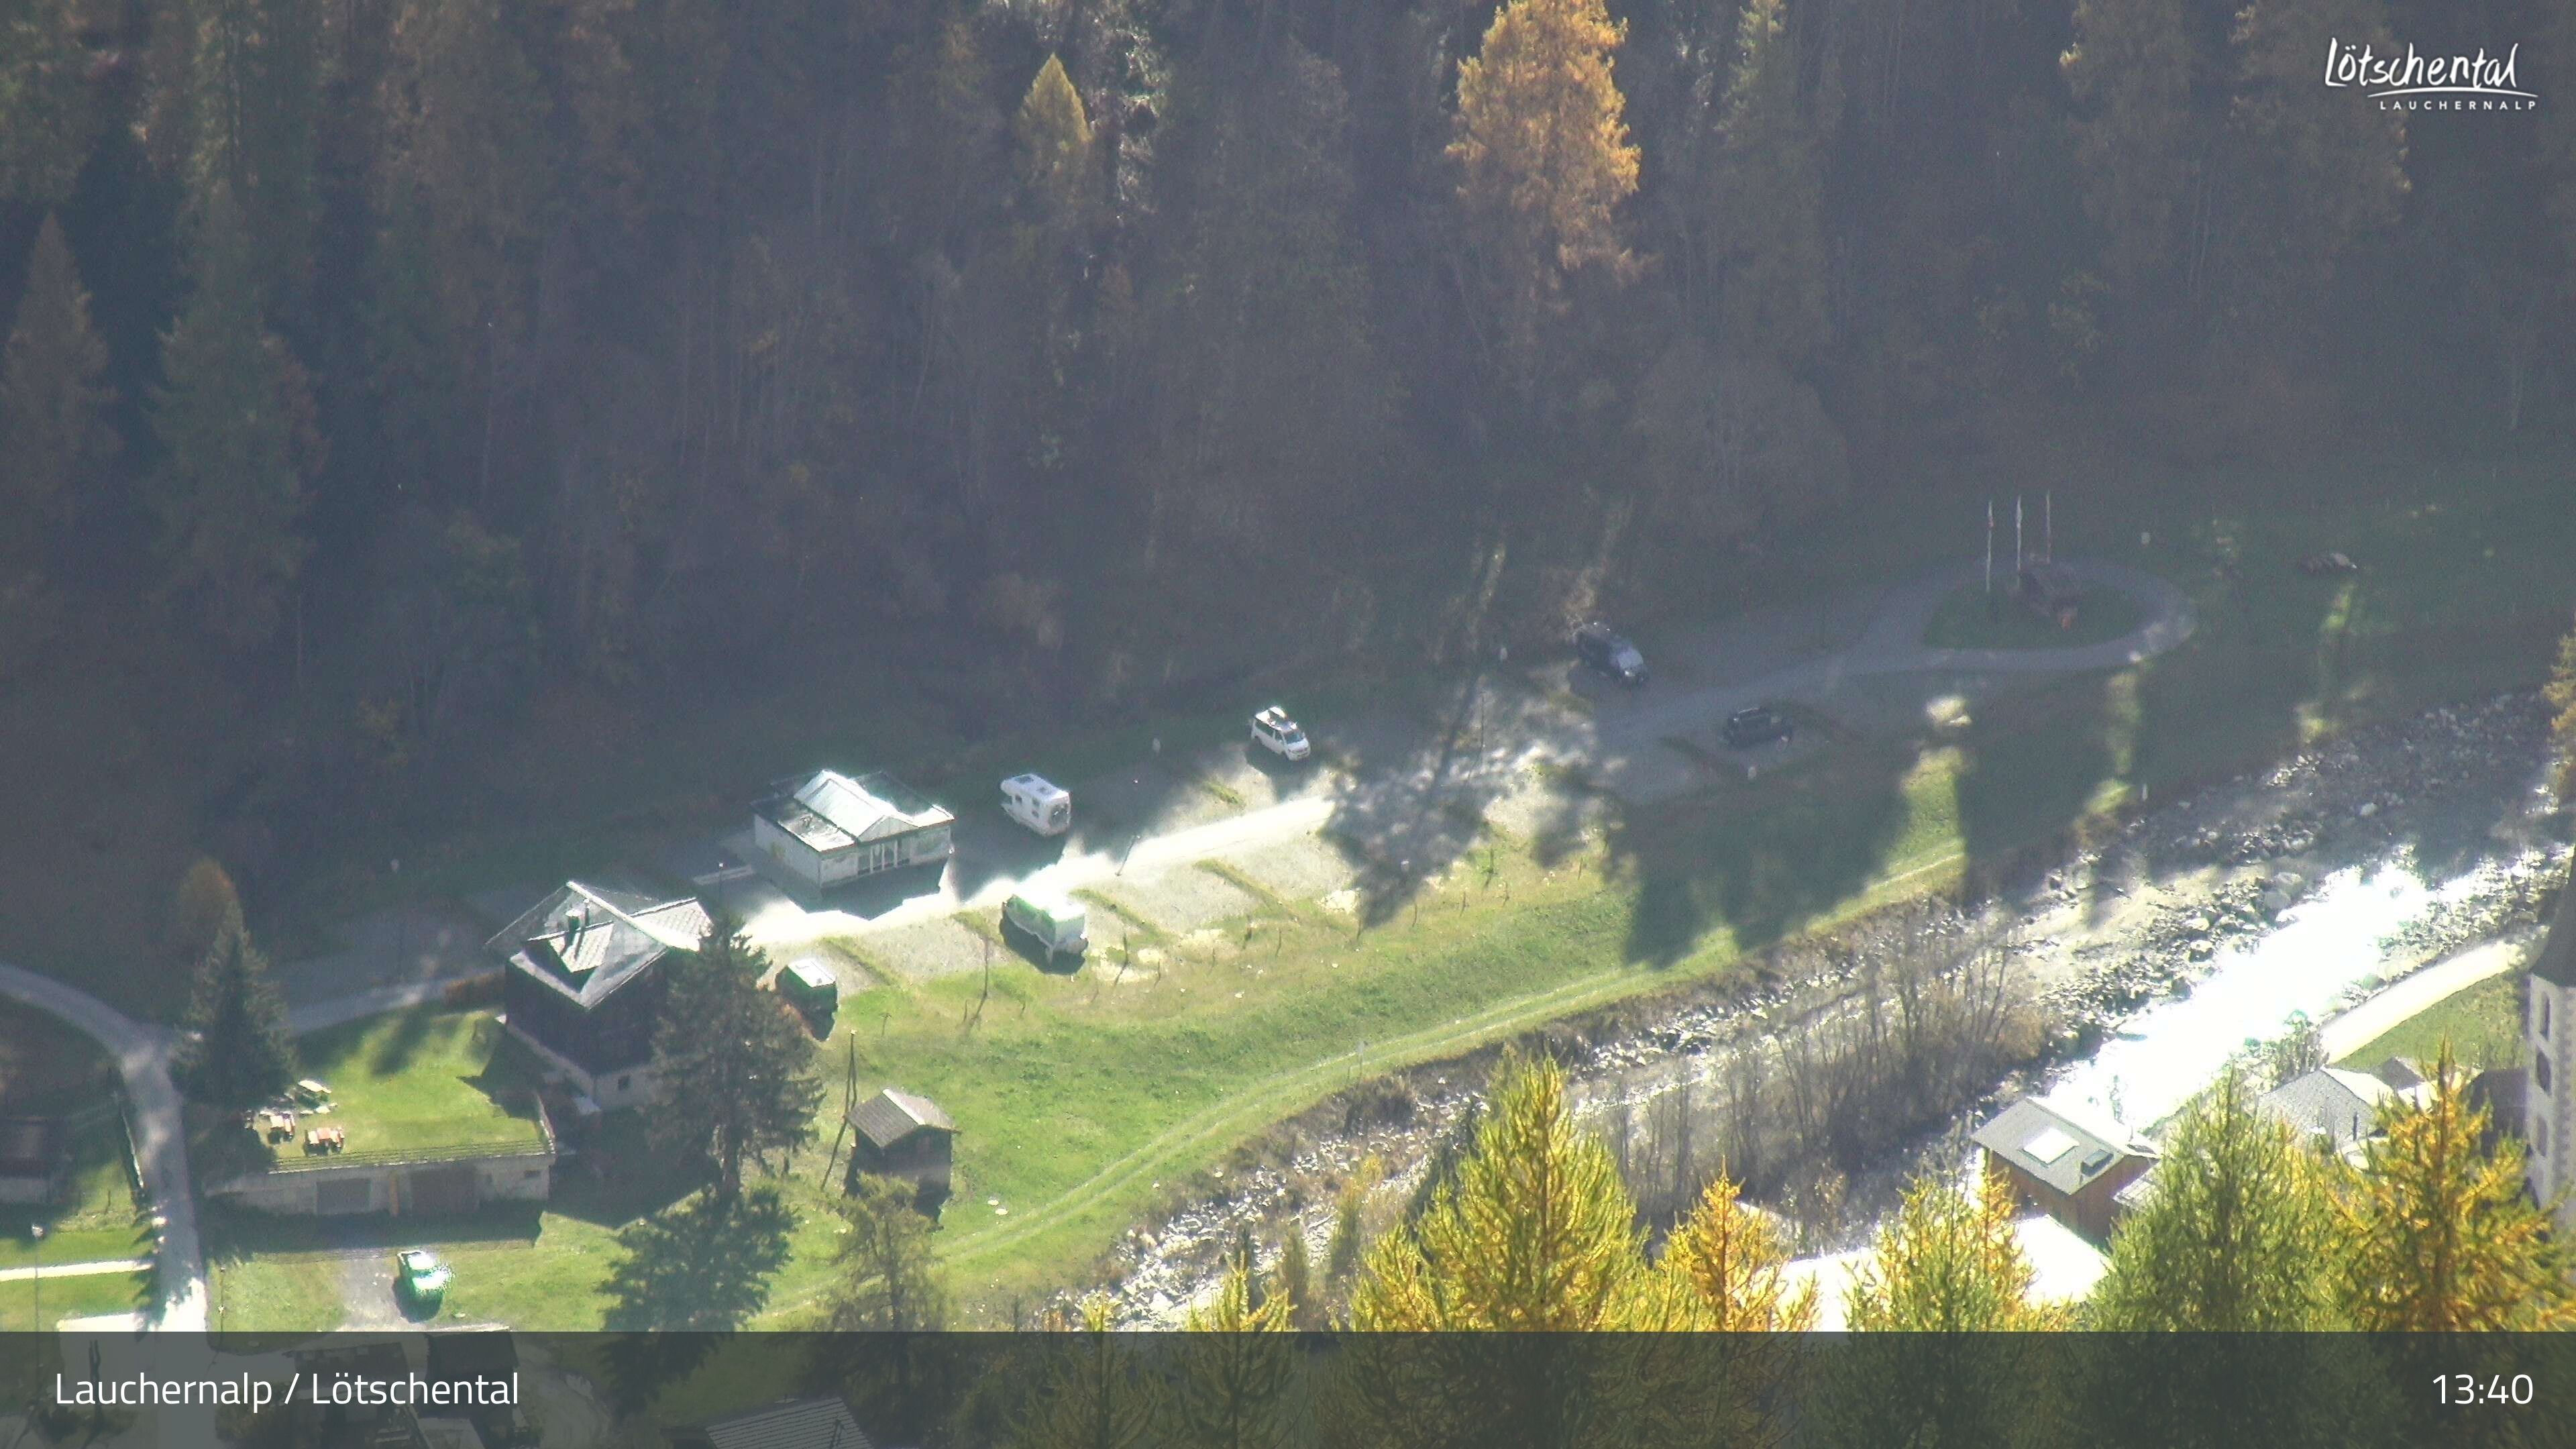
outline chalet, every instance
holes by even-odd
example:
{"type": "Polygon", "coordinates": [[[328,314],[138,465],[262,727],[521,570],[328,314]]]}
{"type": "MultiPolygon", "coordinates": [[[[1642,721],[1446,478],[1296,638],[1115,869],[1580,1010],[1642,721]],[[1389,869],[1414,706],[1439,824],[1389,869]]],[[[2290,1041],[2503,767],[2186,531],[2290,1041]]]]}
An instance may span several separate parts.
{"type": "Polygon", "coordinates": [[[2017,1199],[2096,1242],[2106,1241],[2119,1210],[2114,1197],[2153,1165],[2157,1153],[2143,1138],[2079,1105],[2026,1097],[1980,1127],[1971,1138],[1985,1153],[1987,1173],[2005,1180],[2017,1199]]]}
{"type": "Polygon", "coordinates": [[[922,1097],[890,1087],[850,1108],[847,1121],[855,1134],[851,1171],[903,1179],[914,1183],[922,1210],[935,1214],[950,1192],[953,1148],[957,1127],[936,1105],[922,1097]]]}
{"type": "Polygon", "coordinates": [[[2419,1077],[2413,1087],[2400,1087],[2381,1076],[2335,1067],[2318,1067],[2256,1098],[2256,1108],[2314,1139],[2333,1154],[2349,1158],[2357,1156],[2368,1141],[2379,1134],[2378,1115],[2385,1105],[2419,1099],[2425,1088],[2419,1077]]]}
{"type": "Polygon", "coordinates": [[[0,1118],[0,1204],[43,1205],[58,1201],[67,1187],[73,1158],[70,1134],[64,1122],[54,1118],[0,1118]]]}
{"type": "Polygon", "coordinates": [[[710,925],[708,915],[695,899],[659,901],[637,894],[568,882],[495,936],[487,948],[505,967],[503,998],[506,1028],[597,1105],[609,1109],[649,1101],[656,1090],[648,1067],[668,982],[659,967],[672,952],[695,950],[710,925]]]}
{"type": "Polygon", "coordinates": [[[815,1397],[782,1401],[708,1422],[695,1428],[676,1431],[670,1441],[674,1449],[874,1449],[871,1440],[859,1429],[845,1401],[836,1397],[815,1397]]]}
{"type": "Polygon", "coordinates": [[[773,795],[752,807],[754,848],[792,884],[819,888],[834,886],[901,867],[945,861],[953,853],[951,813],[881,771],[852,778],[828,769],[774,786],[773,795]]]}

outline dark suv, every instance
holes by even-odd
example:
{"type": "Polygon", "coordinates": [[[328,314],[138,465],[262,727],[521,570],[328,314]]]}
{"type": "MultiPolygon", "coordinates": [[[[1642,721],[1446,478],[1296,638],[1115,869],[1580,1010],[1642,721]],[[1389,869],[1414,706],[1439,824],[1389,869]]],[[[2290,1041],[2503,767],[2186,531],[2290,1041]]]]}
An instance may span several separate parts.
{"type": "Polygon", "coordinates": [[[1596,622],[1579,627],[1573,635],[1573,646],[1579,658],[1584,664],[1608,677],[1629,685],[1642,685],[1648,678],[1647,667],[1641,655],[1632,643],[1603,624],[1596,622]]]}
{"type": "Polygon", "coordinates": [[[1767,705],[1742,710],[1730,715],[1724,722],[1720,732],[1723,741],[1729,748],[1742,749],[1772,741],[1788,744],[1794,737],[1794,722],[1785,714],[1767,705]]]}

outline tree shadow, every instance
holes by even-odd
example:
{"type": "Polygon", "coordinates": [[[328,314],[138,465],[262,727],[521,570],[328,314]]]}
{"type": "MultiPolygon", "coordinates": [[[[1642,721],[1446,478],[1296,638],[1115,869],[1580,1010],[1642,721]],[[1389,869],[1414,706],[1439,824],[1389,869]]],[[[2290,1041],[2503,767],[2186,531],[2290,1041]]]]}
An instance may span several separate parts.
{"type": "Polygon", "coordinates": [[[655,1150],[640,1113],[623,1111],[608,1114],[578,1155],[558,1165],[549,1209],[564,1216],[616,1229],[665,1211],[706,1181],[706,1165],[655,1150]]]}
{"type": "Polygon", "coordinates": [[[758,1187],[728,1205],[708,1193],[627,1226],[617,1235],[624,1256],[613,1266],[605,1287],[612,1302],[604,1320],[607,1327],[618,1332],[726,1331],[738,1328],[768,1301],[770,1279],[787,1260],[794,1217],[774,1188],[758,1187]]]}

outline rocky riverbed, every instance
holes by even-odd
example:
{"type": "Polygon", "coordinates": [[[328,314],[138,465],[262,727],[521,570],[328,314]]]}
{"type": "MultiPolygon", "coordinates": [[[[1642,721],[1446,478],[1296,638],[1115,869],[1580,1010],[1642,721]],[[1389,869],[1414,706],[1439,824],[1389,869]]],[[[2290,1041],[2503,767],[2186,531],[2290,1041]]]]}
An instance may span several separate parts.
{"type": "MultiPolygon", "coordinates": [[[[2281,764],[2146,808],[2112,835],[1972,911],[1923,911],[1908,928],[2001,939],[2022,992],[2041,1006],[2048,1034],[2039,1063],[1996,1083],[1986,1100],[1857,1174],[1815,1240],[1842,1245],[1860,1235],[1908,1174],[1955,1153],[1964,1126],[2088,1052],[2123,1021],[2191,989],[2238,949],[2264,938],[2326,879],[2345,869],[2396,866],[2454,885],[2376,941],[2379,961],[2358,985],[2359,994],[2469,945],[2530,923],[2564,874],[2565,822],[2541,792],[2547,716],[2535,693],[2516,693],[2363,730],[2281,764]]],[[[1212,1285],[1225,1256],[1248,1228],[1265,1250],[1294,1224],[1322,1265],[1337,1192],[1368,1162],[1379,1168],[1375,1216],[1394,1212],[1479,1091],[1490,1053],[1426,1066],[1361,1086],[1279,1128],[1194,1201],[1123,1239],[1105,1267],[1126,1316],[1141,1324],[1171,1324],[1212,1285]]],[[[1823,942],[1775,951],[1762,981],[1564,1024],[1545,1033],[1589,1114],[1629,1116],[1718,1073],[1728,1056],[1845,1007],[1854,990],[1852,960],[1823,942]]]]}

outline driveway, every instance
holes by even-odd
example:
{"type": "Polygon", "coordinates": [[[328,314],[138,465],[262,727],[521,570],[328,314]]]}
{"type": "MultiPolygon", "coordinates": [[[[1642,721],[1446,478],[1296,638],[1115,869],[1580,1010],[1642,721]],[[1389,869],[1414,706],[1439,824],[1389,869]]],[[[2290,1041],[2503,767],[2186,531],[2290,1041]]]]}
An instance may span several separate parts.
{"type": "Polygon", "coordinates": [[[161,1222],[159,1254],[163,1299],[154,1326],[174,1331],[201,1332],[207,1327],[208,1296],[186,1152],[180,1097],[168,1069],[174,1035],[164,1028],[134,1021],[75,988],[17,967],[0,964],[0,994],[57,1017],[97,1041],[117,1064],[131,1108],[129,1122],[147,1193],[161,1222]]]}

